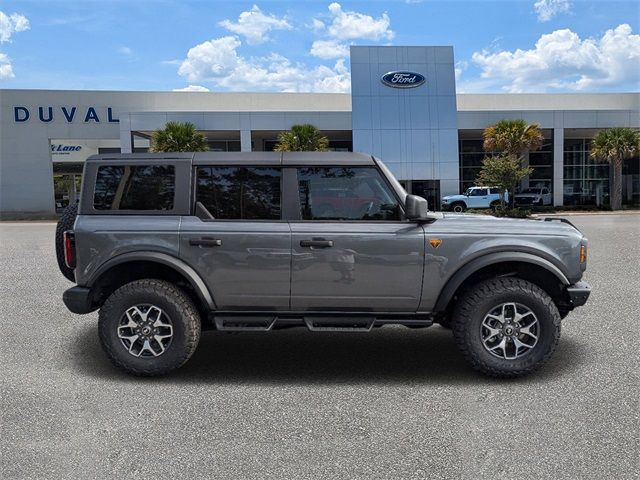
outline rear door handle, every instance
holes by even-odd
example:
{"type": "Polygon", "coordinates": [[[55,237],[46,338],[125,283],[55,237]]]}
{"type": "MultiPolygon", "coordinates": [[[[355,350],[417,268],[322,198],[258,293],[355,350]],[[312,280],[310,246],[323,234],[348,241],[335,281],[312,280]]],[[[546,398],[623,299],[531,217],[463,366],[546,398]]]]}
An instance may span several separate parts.
{"type": "Polygon", "coordinates": [[[189,239],[189,245],[194,246],[210,247],[221,246],[222,244],[222,240],[211,237],[204,237],[200,238],[195,238],[189,239]]]}
{"type": "Polygon", "coordinates": [[[316,240],[301,240],[300,242],[300,246],[303,247],[309,247],[314,248],[312,247],[321,248],[326,248],[333,247],[333,241],[329,240],[318,239],[316,240]]]}

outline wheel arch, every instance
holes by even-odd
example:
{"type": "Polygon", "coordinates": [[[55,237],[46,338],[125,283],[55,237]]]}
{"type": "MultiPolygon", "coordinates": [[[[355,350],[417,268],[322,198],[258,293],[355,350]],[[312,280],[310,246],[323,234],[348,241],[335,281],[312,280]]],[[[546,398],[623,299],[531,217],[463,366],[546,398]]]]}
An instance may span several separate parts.
{"type": "Polygon", "coordinates": [[[523,252],[495,252],[472,260],[461,267],[452,275],[443,288],[435,304],[434,312],[445,312],[449,310],[453,300],[470,285],[488,278],[500,276],[516,276],[532,282],[547,292],[560,307],[566,301],[563,287],[571,284],[566,276],[558,267],[548,260],[534,254],[523,252]]]}
{"type": "Polygon", "coordinates": [[[179,283],[203,310],[215,310],[214,298],[200,275],[190,266],[181,260],[170,255],[158,252],[133,252],[116,256],[103,264],[93,273],[87,282],[87,287],[94,291],[93,300],[96,304],[101,305],[108,295],[121,286],[132,281],[144,278],[156,278],[179,283]]]}

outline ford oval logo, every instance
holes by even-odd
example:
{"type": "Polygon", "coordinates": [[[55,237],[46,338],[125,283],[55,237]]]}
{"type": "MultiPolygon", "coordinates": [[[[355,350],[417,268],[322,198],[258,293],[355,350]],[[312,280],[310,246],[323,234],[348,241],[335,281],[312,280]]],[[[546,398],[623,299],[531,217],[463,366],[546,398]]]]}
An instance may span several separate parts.
{"type": "Polygon", "coordinates": [[[381,77],[381,80],[385,85],[396,88],[413,88],[422,85],[425,81],[425,77],[419,73],[406,71],[393,71],[387,73],[381,77]]]}

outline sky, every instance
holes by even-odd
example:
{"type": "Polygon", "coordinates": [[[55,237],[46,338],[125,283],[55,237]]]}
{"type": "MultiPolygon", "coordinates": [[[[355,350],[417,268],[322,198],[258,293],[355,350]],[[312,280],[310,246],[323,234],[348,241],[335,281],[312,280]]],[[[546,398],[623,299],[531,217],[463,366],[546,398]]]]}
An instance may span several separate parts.
{"type": "Polygon", "coordinates": [[[0,88],[74,89],[166,91],[177,90],[236,91],[350,92],[349,45],[453,45],[456,64],[457,89],[459,93],[582,92],[640,92],[640,1],[527,0],[475,1],[398,0],[394,1],[269,1],[81,0],[75,1],[37,0],[0,1],[0,88]]]}

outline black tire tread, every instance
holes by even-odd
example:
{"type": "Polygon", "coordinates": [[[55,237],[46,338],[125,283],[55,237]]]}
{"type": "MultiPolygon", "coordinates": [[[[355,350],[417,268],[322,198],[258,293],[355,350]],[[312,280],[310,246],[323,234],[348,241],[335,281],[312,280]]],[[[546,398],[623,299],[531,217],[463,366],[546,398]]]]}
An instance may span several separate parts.
{"type": "Polygon", "coordinates": [[[99,334],[102,346],[108,356],[116,367],[136,376],[152,376],[163,375],[184,365],[194,353],[200,340],[201,329],[200,316],[197,309],[190,298],[179,288],[167,281],[155,279],[143,279],[131,282],[119,288],[109,296],[99,311],[99,334]],[[106,340],[106,330],[109,326],[106,319],[115,314],[114,307],[120,299],[137,293],[153,291],[167,300],[174,303],[177,310],[182,313],[185,324],[185,347],[178,361],[169,368],[158,363],[145,368],[133,367],[120,360],[119,356],[112,349],[110,345],[106,340]]]}
{"type": "Polygon", "coordinates": [[[488,280],[475,285],[464,293],[455,308],[452,323],[452,327],[456,344],[465,358],[474,369],[492,377],[501,378],[513,378],[527,375],[535,371],[548,361],[553,354],[560,339],[561,327],[561,317],[556,306],[551,297],[538,286],[522,279],[514,277],[502,277],[488,280]],[[547,351],[542,359],[529,367],[515,370],[508,370],[497,368],[484,362],[474,351],[468,348],[465,338],[466,324],[471,315],[475,312],[478,304],[487,297],[501,293],[505,291],[518,291],[535,298],[544,304],[552,316],[552,323],[554,327],[551,348],[547,351]]]}
{"type": "Polygon", "coordinates": [[[66,266],[64,256],[64,247],[63,234],[65,231],[73,229],[78,210],[78,204],[74,203],[66,207],[60,217],[56,227],[55,240],[56,256],[59,269],[65,278],[75,283],[74,271],[66,266]]]}

